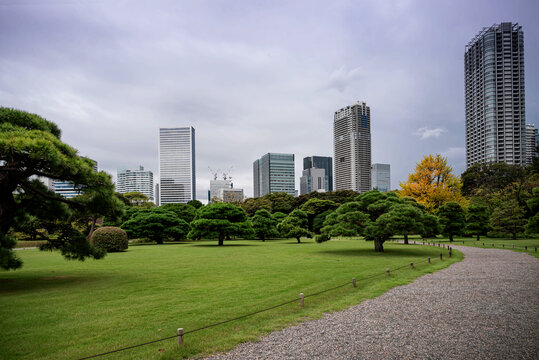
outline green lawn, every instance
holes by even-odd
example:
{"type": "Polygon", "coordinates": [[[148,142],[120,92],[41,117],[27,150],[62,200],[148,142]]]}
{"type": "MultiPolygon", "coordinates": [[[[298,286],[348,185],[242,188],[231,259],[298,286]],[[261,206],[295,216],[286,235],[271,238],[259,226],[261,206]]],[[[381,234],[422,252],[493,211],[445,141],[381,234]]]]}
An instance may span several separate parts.
{"type": "Polygon", "coordinates": [[[300,291],[307,295],[357,279],[357,288],[348,286],[305,299],[305,308],[300,308],[297,302],[227,324],[185,335],[185,348],[178,349],[176,338],[105,356],[106,359],[174,359],[226,350],[241,342],[256,339],[262,334],[308,319],[321,317],[323,313],[342,309],[368,298],[378,296],[392,287],[410,282],[420,275],[440,269],[463,258],[456,250],[451,258],[447,258],[447,250],[435,247],[386,243],[384,253],[374,253],[373,243],[360,240],[333,240],[320,245],[310,241],[298,245],[294,239],[273,241],[227,241],[224,247],[217,247],[215,241],[178,244],[131,246],[127,252],[109,254],[104,260],[80,262],[64,260],[60,254],[30,250],[17,251],[25,263],[21,270],[0,273],[0,316],[1,322],[0,359],[74,359],[174,335],[180,326],[187,331],[275,305],[298,297],[300,291]],[[385,269],[406,266],[386,277],[385,269]],[[410,262],[416,263],[414,271],[408,266],[410,262]],[[439,260],[439,253],[444,251],[444,260],[439,260]],[[429,256],[433,259],[430,265],[426,261],[429,256]],[[383,276],[362,280],[378,274],[383,276]]]}
{"type": "MultiPolygon", "coordinates": [[[[539,253],[536,251],[539,250],[539,239],[521,239],[517,240],[498,238],[494,238],[480,237],[479,241],[474,238],[455,237],[453,244],[456,245],[461,245],[485,248],[492,248],[503,249],[521,252],[525,252],[539,259],[539,253]]],[[[437,243],[439,242],[443,244],[450,244],[449,239],[445,238],[441,239],[440,238],[433,241],[437,243]]]]}

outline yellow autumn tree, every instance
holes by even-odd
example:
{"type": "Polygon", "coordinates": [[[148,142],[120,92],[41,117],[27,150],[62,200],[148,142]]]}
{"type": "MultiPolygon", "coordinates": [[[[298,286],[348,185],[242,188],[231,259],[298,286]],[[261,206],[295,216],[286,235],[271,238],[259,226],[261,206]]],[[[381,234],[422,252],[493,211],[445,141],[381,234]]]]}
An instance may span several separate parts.
{"type": "Polygon", "coordinates": [[[408,180],[400,184],[399,196],[408,196],[413,198],[419,203],[424,204],[428,212],[433,212],[447,202],[452,201],[459,203],[463,207],[467,207],[467,201],[461,193],[462,184],[459,178],[452,174],[452,168],[447,165],[447,160],[439,154],[434,155],[426,155],[416,166],[415,171],[408,176],[408,180]]]}

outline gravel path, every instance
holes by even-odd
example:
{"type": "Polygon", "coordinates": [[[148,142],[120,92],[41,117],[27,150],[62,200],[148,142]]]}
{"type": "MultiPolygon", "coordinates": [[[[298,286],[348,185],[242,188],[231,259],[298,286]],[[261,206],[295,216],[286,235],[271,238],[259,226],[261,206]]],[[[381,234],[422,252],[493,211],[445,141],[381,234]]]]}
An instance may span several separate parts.
{"type": "Polygon", "coordinates": [[[464,260],[436,273],[422,276],[410,284],[394,288],[377,298],[365,301],[346,310],[326,315],[321,319],[271,333],[257,342],[241,344],[229,353],[214,355],[208,359],[430,359],[539,359],[539,260],[527,254],[503,250],[454,246],[466,255],[464,260]]]}

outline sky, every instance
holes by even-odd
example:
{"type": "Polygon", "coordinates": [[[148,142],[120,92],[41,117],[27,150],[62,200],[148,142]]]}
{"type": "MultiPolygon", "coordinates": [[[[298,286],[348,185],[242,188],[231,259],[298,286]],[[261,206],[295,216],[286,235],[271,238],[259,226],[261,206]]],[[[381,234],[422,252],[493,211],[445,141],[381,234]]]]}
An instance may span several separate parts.
{"type": "Polygon", "coordinates": [[[236,188],[244,188],[247,197],[253,194],[252,162],[268,152],[295,153],[296,185],[298,190],[303,158],[307,156],[333,156],[333,117],[335,110],[364,100],[371,109],[372,162],[391,164],[391,188],[396,189],[426,154],[444,155],[458,176],[465,170],[464,47],[482,28],[501,22],[519,22],[524,32],[526,97],[526,122],[538,125],[539,116],[539,1],[460,1],[396,1],[392,0],[376,1],[231,1],[134,1],[0,0],[0,105],[35,113],[59,125],[62,130],[62,140],[98,162],[99,168],[115,176],[118,168],[136,168],[140,165],[154,172],[154,181],[158,183],[158,128],[194,126],[196,134],[196,160],[197,200],[207,199],[211,169],[229,170],[236,188]]]}

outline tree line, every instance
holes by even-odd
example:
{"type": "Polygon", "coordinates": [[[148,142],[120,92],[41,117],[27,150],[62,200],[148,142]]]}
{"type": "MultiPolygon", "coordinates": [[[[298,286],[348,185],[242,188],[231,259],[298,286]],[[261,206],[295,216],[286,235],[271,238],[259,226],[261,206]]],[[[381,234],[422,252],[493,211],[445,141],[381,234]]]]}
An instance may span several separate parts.
{"type": "Polygon", "coordinates": [[[407,244],[409,235],[420,235],[427,239],[442,233],[452,241],[454,236],[466,234],[478,237],[483,235],[511,234],[514,239],[525,232],[529,234],[539,233],[539,163],[536,158],[531,166],[524,168],[503,163],[474,165],[465,171],[460,178],[454,175],[446,160],[439,155],[429,155],[420,161],[406,182],[400,183],[400,190],[384,193],[374,190],[362,194],[349,190],[307,194],[296,197],[283,193],[276,193],[246,200],[239,204],[213,203],[205,206],[196,200],[185,204],[167,204],[157,207],[141,193],[116,194],[109,174],[95,171],[90,160],[78,155],[76,150],[61,141],[61,131],[55,124],[37,115],[0,107],[0,268],[16,269],[23,264],[12,250],[17,232],[47,239],[41,250],[58,250],[68,259],[102,258],[106,253],[90,241],[98,224],[121,227],[131,239],[144,238],[159,244],[166,240],[201,239],[216,239],[219,245],[232,238],[259,239],[263,241],[273,238],[295,238],[299,244],[303,237],[313,237],[321,243],[336,237],[362,237],[373,241],[375,250],[381,252],[385,241],[397,235],[402,236],[407,244]],[[39,177],[72,182],[81,194],[73,199],[66,199],[46,188],[39,177]]]}

